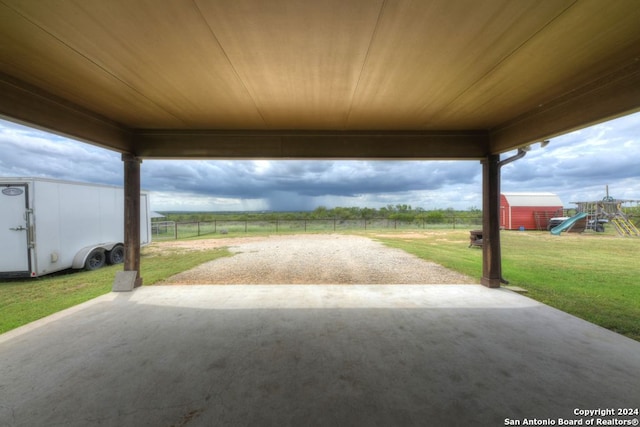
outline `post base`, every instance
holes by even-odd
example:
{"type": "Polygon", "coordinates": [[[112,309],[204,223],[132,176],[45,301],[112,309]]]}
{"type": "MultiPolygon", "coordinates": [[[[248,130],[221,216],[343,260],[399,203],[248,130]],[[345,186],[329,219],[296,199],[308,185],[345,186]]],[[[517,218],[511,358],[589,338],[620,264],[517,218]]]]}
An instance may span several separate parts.
{"type": "Polygon", "coordinates": [[[138,277],[138,271],[118,271],[116,273],[112,288],[112,292],[128,292],[133,291],[133,289],[142,285],[142,278],[138,277]]]}
{"type": "Polygon", "coordinates": [[[501,280],[498,278],[495,279],[482,277],[484,278],[481,279],[481,284],[484,286],[491,288],[499,288],[501,285],[501,280]]]}

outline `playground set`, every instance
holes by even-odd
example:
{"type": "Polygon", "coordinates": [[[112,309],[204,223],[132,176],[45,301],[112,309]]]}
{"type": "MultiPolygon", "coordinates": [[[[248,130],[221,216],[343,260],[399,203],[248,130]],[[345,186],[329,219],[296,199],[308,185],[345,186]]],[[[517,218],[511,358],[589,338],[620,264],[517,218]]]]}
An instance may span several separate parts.
{"type": "Polygon", "coordinates": [[[556,226],[550,229],[551,234],[556,235],[560,235],[562,231],[575,232],[582,232],[588,229],[592,229],[596,231],[604,231],[604,224],[612,224],[619,235],[626,237],[640,237],[640,232],[634,224],[625,213],[623,205],[635,203],[636,207],[640,204],[640,200],[629,200],[615,199],[609,196],[607,187],[607,196],[598,201],[576,202],[571,202],[577,205],[576,211],[576,215],[566,219],[556,226]]]}

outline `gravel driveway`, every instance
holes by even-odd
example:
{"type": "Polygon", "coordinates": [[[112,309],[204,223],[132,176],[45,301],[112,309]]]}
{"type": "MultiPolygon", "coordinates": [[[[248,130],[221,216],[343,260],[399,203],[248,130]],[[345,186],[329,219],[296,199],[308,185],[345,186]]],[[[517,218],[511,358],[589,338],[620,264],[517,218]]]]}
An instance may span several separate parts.
{"type": "Polygon", "coordinates": [[[470,284],[478,282],[472,278],[447,269],[437,264],[425,261],[398,249],[389,248],[380,243],[365,237],[338,234],[324,235],[313,234],[227,239],[215,239],[186,242],[167,242],[183,248],[187,245],[200,245],[204,247],[228,246],[235,255],[209,262],[171,277],[161,284],[316,284],[470,284]]]}

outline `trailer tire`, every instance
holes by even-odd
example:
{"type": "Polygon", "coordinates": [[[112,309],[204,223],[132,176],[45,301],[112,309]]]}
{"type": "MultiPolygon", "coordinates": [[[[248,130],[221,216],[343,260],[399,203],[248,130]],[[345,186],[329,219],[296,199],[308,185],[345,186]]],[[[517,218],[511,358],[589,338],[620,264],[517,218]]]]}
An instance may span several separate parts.
{"type": "Polygon", "coordinates": [[[85,270],[91,271],[96,270],[104,266],[106,261],[106,256],[105,251],[101,248],[97,248],[92,250],[88,256],[85,262],[85,270]]]}
{"type": "Polygon", "coordinates": [[[107,261],[110,265],[119,264],[124,262],[124,246],[119,244],[113,247],[107,254],[107,261]]]}

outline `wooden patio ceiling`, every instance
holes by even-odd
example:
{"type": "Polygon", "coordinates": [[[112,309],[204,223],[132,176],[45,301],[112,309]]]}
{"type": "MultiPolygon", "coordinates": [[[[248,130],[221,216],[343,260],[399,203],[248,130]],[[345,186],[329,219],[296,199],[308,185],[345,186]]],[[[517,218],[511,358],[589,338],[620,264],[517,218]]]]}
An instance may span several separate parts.
{"type": "Polygon", "coordinates": [[[640,8],[637,0],[421,0],[268,0],[0,0],[0,115],[132,155],[147,158],[363,158],[479,159],[640,109],[640,8]]]}

